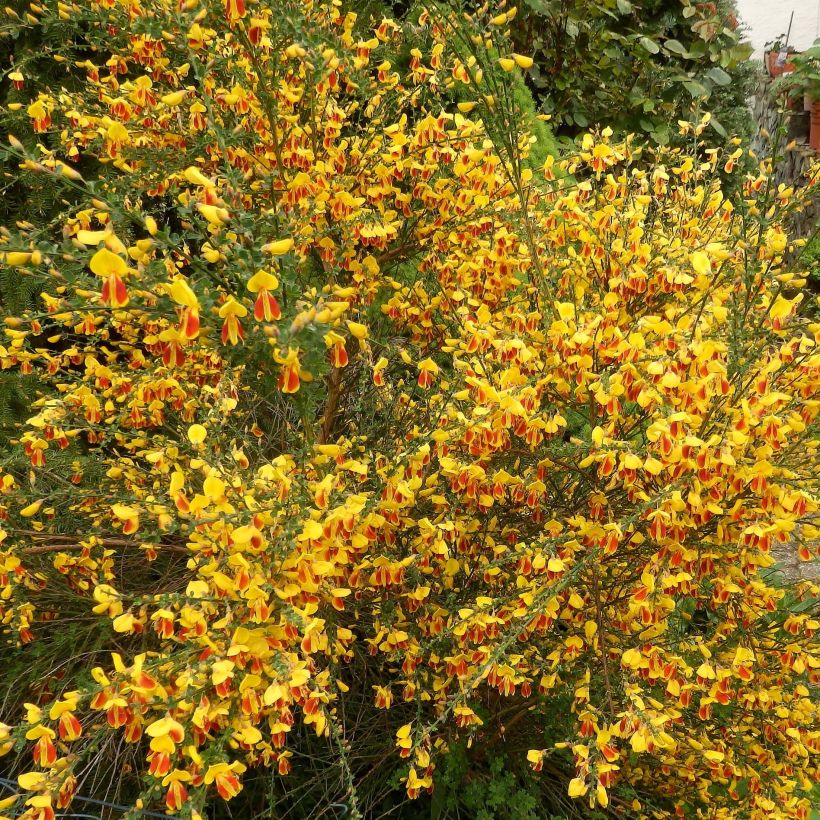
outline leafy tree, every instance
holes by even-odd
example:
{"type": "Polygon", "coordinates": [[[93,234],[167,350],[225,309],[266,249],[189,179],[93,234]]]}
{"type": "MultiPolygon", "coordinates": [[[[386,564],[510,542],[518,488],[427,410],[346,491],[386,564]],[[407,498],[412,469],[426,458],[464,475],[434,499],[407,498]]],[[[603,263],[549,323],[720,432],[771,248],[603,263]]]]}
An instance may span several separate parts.
{"type": "Polygon", "coordinates": [[[575,134],[591,126],[610,126],[622,133],[642,133],[661,145],[677,138],[676,120],[697,121],[706,110],[714,114],[709,125],[717,142],[729,132],[747,135],[751,126],[746,103],[756,71],[747,60],[752,49],[742,44],[733,2],[699,3],[683,0],[526,0],[512,24],[512,34],[518,49],[536,58],[530,81],[544,110],[551,114],[561,133],[575,134]]]}
{"type": "Polygon", "coordinates": [[[191,817],[232,816],[372,816],[377,805],[431,795],[436,808],[510,805],[522,818],[554,805],[538,799],[555,792],[582,809],[615,816],[806,817],[817,774],[817,586],[778,584],[769,550],[780,540],[811,560],[819,496],[820,328],[798,314],[801,273],[786,266],[785,218],[815,191],[774,190],[762,168],[747,174],[737,142],[720,151],[701,144],[708,119],[681,126],[694,151],[644,147],[604,131],[585,135],[572,155],[535,162],[514,79],[534,65],[506,36],[515,11],[505,6],[471,12],[435,1],[411,24],[382,20],[370,33],[336,4],[287,0],[276,7],[247,0],[106,1],[35,8],[25,30],[69,18],[84,35],[78,87],[41,87],[13,117],[6,161],[52,185],[56,212],[11,226],[2,234],[2,265],[37,282],[38,304],[4,316],[3,370],[35,379],[37,397],[3,464],[0,623],[12,664],[32,671],[6,685],[0,747],[21,793],[0,805],[31,820],[47,820],[88,796],[191,817]],[[481,759],[486,786],[451,788],[466,748],[481,759]],[[742,195],[726,196],[724,175],[742,195]]]}

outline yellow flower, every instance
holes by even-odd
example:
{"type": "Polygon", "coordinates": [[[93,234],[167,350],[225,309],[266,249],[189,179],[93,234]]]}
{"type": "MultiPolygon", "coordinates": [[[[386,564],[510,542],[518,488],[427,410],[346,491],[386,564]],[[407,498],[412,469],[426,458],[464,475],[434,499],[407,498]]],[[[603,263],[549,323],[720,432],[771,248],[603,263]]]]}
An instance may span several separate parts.
{"type": "Polygon", "coordinates": [[[35,791],[43,787],[46,781],[46,775],[42,772],[28,772],[20,775],[17,778],[18,785],[25,791],[35,791]]]}
{"type": "Polygon", "coordinates": [[[123,523],[123,534],[131,534],[137,530],[139,526],[139,511],[137,508],[117,503],[111,506],[111,510],[115,517],[123,523]]]}
{"type": "Polygon", "coordinates": [[[210,225],[216,227],[220,227],[228,223],[230,216],[229,212],[223,208],[203,203],[197,203],[196,207],[210,225]]]}
{"type": "Polygon", "coordinates": [[[693,268],[698,274],[705,275],[711,273],[711,263],[708,255],[701,251],[696,251],[691,256],[690,260],[693,268]]]}
{"type": "Polygon", "coordinates": [[[262,290],[277,290],[279,283],[277,277],[273,274],[263,270],[259,270],[250,278],[247,284],[247,288],[251,293],[256,293],[262,290]]]}
{"type": "Polygon", "coordinates": [[[162,103],[170,107],[174,107],[180,105],[185,99],[188,93],[184,90],[179,90],[162,96],[161,99],[162,103]]]}
{"type": "Polygon", "coordinates": [[[207,436],[207,430],[202,424],[192,424],[188,429],[187,435],[190,442],[195,445],[199,445],[203,443],[207,436]]]}
{"type": "Polygon", "coordinates": [[[182,278],[178,278],[169,286],[169,294],[175,302],[186,307],[193,308],[197,308],[199,305],[198,299],[186,280],[182,278]]]}
{"type": "Polygon", "coordinates": [[[12,267],[17,267],[28,264],[32,258],[32,253],[28,252],[9,252],[4,255],[4,260],[6,264],[12,267]]]}
{"type": "Polygon", "coordinates": [[[75,236],[75,238],[81,243],[90,246],[95,246],[104,241],[112,234],[110,230],[93,231],[87,230],[79,230],[75,236]]]}
{"type": "Polygon", "coordinates": [[[100,248],[92,257],[89,264],[91,271],[97,275],[102,277],[121,276],[128,272],[128,268],[126,262],[118,255],[105,248],[100,248]]]}
{"type": "Polygon", "coordinates": [[[196,166],[189,166],[184,172],[185,179],[192,184],[210,189],[215,187],[214,182],[203,174],[196,166]]]}
{"type": "Polygon", "coordinates": [[[274,256],[281,256],[286,254],[294,247],[294,240],[291,238],[287,238],[268,243],[262,246],[263,253],[264,252],[274,256]]]}
{"type": "Polygon", "coordinates": [[[37,514],[42,506],[44,500],[38,499],[33,502],[24,508],[20,510],[20,515],[25,518],[31,517],[37,514]]]}

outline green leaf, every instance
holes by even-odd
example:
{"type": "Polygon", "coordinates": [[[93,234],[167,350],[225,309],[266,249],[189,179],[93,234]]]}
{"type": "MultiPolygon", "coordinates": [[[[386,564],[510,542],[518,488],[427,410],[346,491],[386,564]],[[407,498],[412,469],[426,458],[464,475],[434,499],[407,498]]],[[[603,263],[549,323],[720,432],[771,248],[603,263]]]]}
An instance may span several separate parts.
{"type": "Polygon", "coordinates": [[[617,7],[619,11],[623,14],[628,14],[632,12],[633,8],[632,3],[627,0],[617,0],[617,7]]]}
{"type": "Polygon", "coordinates": [[[708,97],[709,93],[708,89],[700,83],[694,80],[687,80],[683,82],[684,87],[689,91],[693,98],[704,97],[708,97]]]}
{"type": "Polygon", "coordinates": [[[703,40],[698,40],[692,44],[689,49],[689,58],[699,58],[705,56],[710,47],[703,40]]]}
{"type": "Polygon", "coordinates": [[[705,76],[707,77],[720,86],[726,86],[731,84],[731,78],[729,74],[719,67],[714,67],[707,71],[705,76]]]}
{"type": "Polygon", "coordinates": [[[525,4],[537,13],[548,15],[550,11],[548,3],[543,0],[524,0],[525,4]]]}
{"type": "Polygon", "coordinates": [[[712,117],[710,120],[709,124],[721,137],[726,138],[729,136],[726,130],[722,125],[716,118],[712,117]]]}
{"type": "Polygon", "coordinates": [[[648,52],[651,54],[656,54],[660,51],[660,47],[652,40],[646,36],[642,36],[639,40],[640,45],[648,52]]]}
{"type": "Polygon", "coordinates": [[[744,62],[751,56],[754,50],[753,46],[749,43],[744,42],[732,47],[729,51],[730,56],[735,63],[744,62]]]}
{"type": "Polygon", "coordinates": [[[677,40],[673,39],[665,41],[664,45],[666,49],[674,53],[684,56],[688,55],[687,49],[677,40]]]}

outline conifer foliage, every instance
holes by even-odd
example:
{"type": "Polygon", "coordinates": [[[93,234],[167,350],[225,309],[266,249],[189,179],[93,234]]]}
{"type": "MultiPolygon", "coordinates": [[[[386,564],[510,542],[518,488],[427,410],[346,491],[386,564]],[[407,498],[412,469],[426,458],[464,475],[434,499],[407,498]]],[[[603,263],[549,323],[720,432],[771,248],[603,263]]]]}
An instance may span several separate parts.
{"type": "MultiPolygon", "coordinates": [[[[93,781],[88,770],[103,748],[126,748],[140,806],[194,818],[239,795],[258,769],[297,779],[306,743],[325,745],[343,774],[333,798],[353,816],[369,816],[371,760],[391,755],[410,799],[430,793],[446,749],[518,736],[521,755],[542,778],[566,771],[565,792],[584,806],[630,816],[807,817],[820,754],[816,586],[779,584],[770,550],[780,542],[811,560],[818,501],[819,326],[799,318],[801,276],[785,266],[785,218],[801,201],[770,183],[764,167],[745,177],[737,144],[691,155],[589,133],[572,156],[531,168],[529,129],[515,108],[512,78],[533,64],[508,44],[515,9],[501,3],[466,14],[451,3],[433,3],[409,25],[415,45],[405,66],[391,63],[408,32],[387,18],[368,32],[334,2],[236,0],[93,0],[34,6],[23,27],[72,20],[84,42],[69,67],[77,87],[32,86],[6,153],[22,173],[44,175],[63,204],[56,219],[10,225],[2,235],[1,263],[38,283],[38,305],[6,316],[2,368],[37,379],[38,398],[2,469],[0,617],[5,652],[40,663],[37,683],[7,695],[0,749],[21,791],[0,806],[29,820],[51,820],[93,781]],[[721,177],[735,174],[739,197],[723,195],[721,177]]],[[[685,126],[695,147],[706,122],[685,126]]]]}

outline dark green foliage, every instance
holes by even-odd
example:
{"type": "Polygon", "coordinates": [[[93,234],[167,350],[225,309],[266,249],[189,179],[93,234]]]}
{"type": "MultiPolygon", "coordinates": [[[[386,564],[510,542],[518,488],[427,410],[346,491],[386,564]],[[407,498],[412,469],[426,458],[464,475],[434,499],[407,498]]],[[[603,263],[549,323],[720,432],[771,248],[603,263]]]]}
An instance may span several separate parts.
{"type": "Polygon", "coordinates": [[[15,435],[18,422],[29,413],[32,401],[36,394],[37,379],[33,377],[21,377],[19,373],[0,371],[0,448],[4,447],[10,438],[15,435]]]}
{"type": "Polygon", "coordinates": [[[782,75],[776,82],[791,95],[799,98],[806,94],[814,103],[820,101],[820,37],[814,43],[812,47],[801,53],[796,54],[789,59],[795,67],[792,73],[782,75]]]}
{"type": "Polygon", "coordinates": [[[716,3],[693,3],[688,0],[524,0],[511,29],[517,51],[534,56],[536,63],[529,77],[536,99],[545,111],[552,114],[558,133],[573,136],[589,128],[609,126],[621,133],[644,133],[648,139],[663,144],[675,140],[677,120],[692,121],[707,111],[712,112],[712,137],[719,142],[729,133],[749,134],[750,126],[745,100],[749,93],[755,70],[746,61],[751,48],[740,44],[733,0],[716,3]]]}
{"type": "MultiPolygon", "coordinates": [[[[521,0],[510,31],[515,51],[535,57],[535,65],[526,75],[526,84],[534,101],[520,106],[525,113],[543,112],[552,116],[549,126],[537,121],[533,131],[539,139],[533,154],[533,165],[543,155],[557,152],[556,137],[573,138],[591,128],[611,127],[618,133],[635,133],[661,145],[678,140],[677,120],[698,121],[706,111],[713,115],[704,139],[721,145],[729,134],[750,138],[753,124],[747,103],[757,75],[757,65],[747,60],[752,48],[742,42],[734,0],[698,3],[688,0],[521,0]]],[[[397,17],[412,24],[426,5],[422,2],[389,2],[385,0],[347,0],[346,6],[358,13],[362,35],[383,17],[397,17]]],[[[397,55],[396,66],[401,67],[404,55],[397,55]]]]}
{"type": "Polygon", "coordinates": [[[606,818],[612,816],[603,811],[591,811],[583,805],[566,798],[566,781],[555,777],[555,773],[534,773],[525,765],[516,765],[513,761],[514,754],[507,755],[499,745],[482,750],[480,742],[470,748],[462,741],[452,747],[437,766],[434,793],[404,805],[395,815],[403,820],[456,820],[463,817],[472,820],[579,820],[583,818],[606,818]]]}
{"type": "Polygon", "coordinates": [[[557,156],[560,152],[559,142],[556,138],[550,126],[542,120],[537,119],[537,109],[531,92],[522,78],[517,77],[514,87],[513,105],[521,111],[529,120],[528,126],[532,134],[536,139],[531,148],[529,159],[530,166],[534,168],[542,167],[547,156],[557,156]]]}
{"type": "MultiPolygon", "coordinates": [[[[71,89],[74,82],[72,73],[78,70],[71,60],[56,60],[55,55],[69,53],[75,62],[89,58],[81,26],[70,20],[52,24],[7,26],[0,29],[0,65],[4,69],[0,77],[0,133],[18,135],[32,154],[37,155],[37,143],[49,144],[49,134],[32,135],[26,107],[37,98],[39,90],[49,87],[71,89]],[[18,89],[8,76],[14,70],[20,71],[24,78],[22,87],[18,89]]],[[[0,227],[13,231],[20,223],[57,224],[58,216],[66,210],[65,189],[56,192],[51,176],[19,169],[17,160],[0,152],[0,227]]],[[[14,437],[18,422],[30,415],[31,404],[37,397],[37,380],[23,377],[16,371],[0,373],[0,456],[8,450],[9,439],[14,437]]],[[[0,262],[0,303],[6,316],[16,316],[38,304],[43,281],[27,267],[7,267],[0,262]]],[[[30,3],[14,0],[6,8],[6,15],[25,20],[30,3]]]]}
{"type": "Polygon", "coordinates": [[[445,757],[436,778],[436,789],[431,799],[429,817],[442,819],[462,815],[481,820],[535,820],[547,816],[540,811],[540,800],[535,779],[528,770],[518,771],[511,769],[507,757],[502,754],[492,757],[484,770],[473,768],[465,743],[459,743],[445,757]]]}
{"type": "MultiPolygon", "coordinates": [[[[38,135],[38,140],[26,139],[31,130],[25,108],[37,98],[39,90],[49,87],[71,89],[74,85],[74,75],[78,70],[75,63],[95,56],[85,46],[82,26],[70,20],[28,26],[18,25],[0,28],[0,64],[4,69],[0,77],[0,131],[17,135],[27,143],[27,148],[34,149],[38,141],[48,143],[48,134],[38,135]],[[14,70],[21,72],[24,78],[22,88],[16,88],[7,75],[14,70]],[[10,103],[23,105],[19,111],[8,110],[10,103]]],[[[38,174],[20,172],[15,163],[4,159],[0,164],[0,225],[10,226],[20,219],[45,224],[60,211],[62,205],[48,181],[38,174]]],[[[29,2],[15,0],[7,7],[7,13],[23,20],[29,12],[29,2]]]]}

